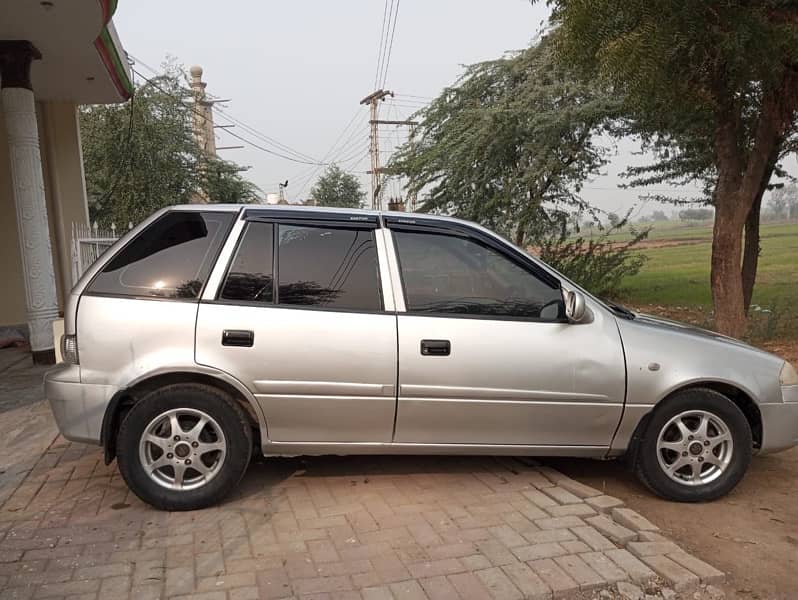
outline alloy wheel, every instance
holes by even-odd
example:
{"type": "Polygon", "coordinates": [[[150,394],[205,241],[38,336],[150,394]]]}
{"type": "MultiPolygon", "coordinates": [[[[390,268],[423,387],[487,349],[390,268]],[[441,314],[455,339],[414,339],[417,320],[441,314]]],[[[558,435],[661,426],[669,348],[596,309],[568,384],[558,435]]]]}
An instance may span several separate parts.
{"type": "Polygon", "coordinates": [[[665,474],[671,479],[683,485],[692,486],[704,485],[716,480],[725,472],[731,463],[734,448],[733,441],[729,427],[719,416],[704,410],[690,410],[676,415],[663,426],[658,436],[656,448],[659,464],[665,474]]]}
{"type": "Polygon", "coordinates": [[[163,412],[152,420],[143,431],[139,443],[139,457],[143,468],[148,476],[159,485],[171,490],[189,490],[201,487],[213,479],[221,470],[227,451],[227,444],[221,428],[217,421],[203,411],[187,408],[179,408],[163,412]]]}

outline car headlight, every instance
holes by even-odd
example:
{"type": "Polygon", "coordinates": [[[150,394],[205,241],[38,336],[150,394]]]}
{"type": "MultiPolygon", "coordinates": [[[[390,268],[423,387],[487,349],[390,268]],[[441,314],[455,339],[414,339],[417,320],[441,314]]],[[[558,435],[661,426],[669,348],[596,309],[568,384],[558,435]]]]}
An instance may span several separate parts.
{"type": "Polygon", "coordinates": [[[782,386],[787,386],[798,385],[798,372],[793,365],[786,361],[785,361],[780,373],[780,382],[782,386]]]}

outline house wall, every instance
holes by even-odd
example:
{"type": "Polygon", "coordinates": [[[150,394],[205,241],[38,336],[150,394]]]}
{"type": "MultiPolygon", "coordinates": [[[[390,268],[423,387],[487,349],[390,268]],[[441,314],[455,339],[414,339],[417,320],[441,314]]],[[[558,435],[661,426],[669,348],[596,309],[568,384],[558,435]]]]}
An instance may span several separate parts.
{"type": "MultiPolygon", "coordinates": [[[[63,311],[63,298],[71,287],[71,227],[73,222],[88,223],[88,215],[77,108],[74,104],[59,102],[37,102],[37,114],[47,210],[59,305],[63,311]]],[[[11,177],[9,156],[4,119],[0,115],[0,279],[3,289],[0,299],[0,325],[20,325],[26,322],[25,293],[11,177]]]]}

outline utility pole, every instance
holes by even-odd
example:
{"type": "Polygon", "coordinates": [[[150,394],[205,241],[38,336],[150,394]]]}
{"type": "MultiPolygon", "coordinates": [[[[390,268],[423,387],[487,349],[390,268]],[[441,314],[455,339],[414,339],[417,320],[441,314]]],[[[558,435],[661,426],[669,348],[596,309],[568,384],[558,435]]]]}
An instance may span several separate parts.
{"type": "MultiPolygon", "coordinates": [[[[370,145],[371,169],[367,172],[371,175],[372,209],[381,210],[382,176],[384,170],[380,164],[378,133],[379,125],[409,126],[414,129],[418,122],[410,120],[379,120],[378,115],[379,102],[388,96],[394,97],[393,91],[377,90],[360,101],[361,105],[370,105],[370,145]]],[[[390,210],[405,210],[405,203],[398,199],[392,199],[390,210]]],[[[412,206],[415,210],[416,199],[414,194],[412,200],[412,206]]]]}
{"type": "Polygon", "coordinates": [[[380,206],[381,182],[381,172],[379,151],[378,130],[378,110],[379,102],[384,100],[385,97],[394,95],[392,91],[378,90],[359,101],[361,105],[369,104],[370,114],[370,146],[371,168],[369,172],[371,179],[372,209],[379,210],[380,206]]]}

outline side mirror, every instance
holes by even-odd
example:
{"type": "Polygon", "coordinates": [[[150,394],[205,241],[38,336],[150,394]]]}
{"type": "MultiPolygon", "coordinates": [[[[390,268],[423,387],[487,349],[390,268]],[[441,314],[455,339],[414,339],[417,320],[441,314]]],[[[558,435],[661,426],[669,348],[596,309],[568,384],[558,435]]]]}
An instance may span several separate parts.
{"type": "Polygon", "coordinates": [[[563,295],[565,303],[565,310],[566,316],[571,323],[578,323],[582,322],[586,314],[586,309],[585,298],[580,292],[563,290],[563,295]]]}

